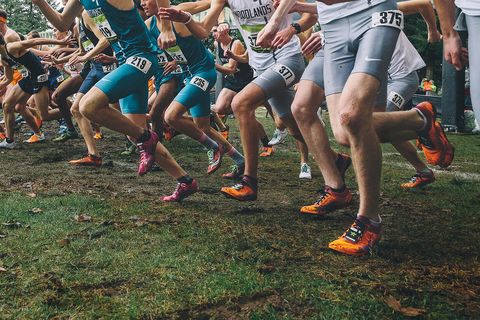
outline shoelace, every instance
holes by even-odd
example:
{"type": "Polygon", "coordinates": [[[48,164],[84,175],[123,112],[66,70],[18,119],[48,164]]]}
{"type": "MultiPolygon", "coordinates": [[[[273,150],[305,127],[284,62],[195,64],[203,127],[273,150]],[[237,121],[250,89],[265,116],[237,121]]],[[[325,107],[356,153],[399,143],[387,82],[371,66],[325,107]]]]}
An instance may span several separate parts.
{"type": "Polygon", "coordinates": [[[304,173],[308,173],[309,169],[308,165],[303,165],[301,169],[301,172],[304,173]]]}
{"type": "Polygon", "coordinates": [[[362,239],[364,232],[365,224],[358,220],[355,220],[351,227],[347,230],[344,237],[356,243],[362,239]]]}
{"type": "Polygon", "coordinates": [[[214,161],[214,151],[215,150],[211,149],[207,151],[207,155],[209,160],[209,162],[211,165],[214,161]]]}
{"type": "Polygon", "coordinates": [[[315,204],[320,205],[330,194],[326,191],[323,189],[324,190],[319,190],[320,194],[321,194],[319,199],[315,202],[315,204]]]}

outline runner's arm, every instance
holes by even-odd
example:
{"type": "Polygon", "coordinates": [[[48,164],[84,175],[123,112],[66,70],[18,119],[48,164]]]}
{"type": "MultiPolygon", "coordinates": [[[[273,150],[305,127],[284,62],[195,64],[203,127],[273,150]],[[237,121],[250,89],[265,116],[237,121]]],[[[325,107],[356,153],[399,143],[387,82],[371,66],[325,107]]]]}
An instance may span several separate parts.
{"type": "MultiPolygon", "coordinates": [[[[236,73],[237,71],[237,67],[238,63],[235,59],[231,58],[230,58],[228,63],[224,65],[222,65],[216,64],[216,70],[226,75],[230,75],[236,73]]],[[[241,56],[245,51],[244,47],[243,46],[239,40],[234,40],[234,43],[232,47],[232,54],[237,55],[241,56]]]]}
{"type": "Polygon", "coordinates": [[[429,42],[438,42],[441,38],[437,28],[437,24],[436,19],[435,12],[431,3],[430,0],[412,0],[408,1],[398,2],[398,9],[402,11],[406,15],[420,13],[427,25],[429,42]]]}
{"type": "Polygon", "coordinates": [[[4,90],[12,81],[13,79],[13,73],[12,68],[7,64],[9,63],[2,63],[2,66],[4,70],[4,76],[0,78],[1,79],[0,84],[0,91],[4,90]]]}
{"type": "Polygon", "coordinates": [[[94,33],[98,40],[98,42],[92,50],[83,55],[82,60],[85,61],[89,60],[95,56],[101,53],[110,46],[110,43],[100,31],[97,27],[94,22],[88,15],[89,14],[84,14],[83,17],[85,23],[87,28],[94,33]]]}
{"type": "Polygon", "coordinates": [[[192,14],[196,14],[207,10],[210,8],[211,0],[203,0],[199,1],[191,2],[186,2],[178,4],[176,7],[181,10],[188,12],[192,14]]]}
{"type": "Polygon", "coordinates": [[[44,45],[62,45],[69,44],[70,40],[68,36],[67,38],[58,40],[57,39],[39,38],[34,38],[26,40],[20,41],[15,42],[7,44],[8,46],[8,51],[15,56],[19,54],[22,50],[26,50],[31,48],[35,46],[44,45]]]}
{"type": "Polygon", "coordinates": [[[32,0],[32,2],[39,7],[40,11],[44,14],[47,19],[54,27],[63,32],[67,31],[74,22],[77,15],[82,11],[83,7],[79,0],[68,0],[62,13],[55,10],[44,0],[32,0]]]}
{"type": "MultiPolygon", "coordinates": [[[[163,18],[157,13],[156,16],[160,23],[160,34],[158,38],[157,37],[157,42],[158,46],[162,49],[166,49],[171,47],[176,44],[176,39],[175,35],[173,31],[172,22],[168,20],[163,18]]],[[[170,8],[170,0],[156,0],[157,6],[159,11],[165,8],[170,8]]]]}

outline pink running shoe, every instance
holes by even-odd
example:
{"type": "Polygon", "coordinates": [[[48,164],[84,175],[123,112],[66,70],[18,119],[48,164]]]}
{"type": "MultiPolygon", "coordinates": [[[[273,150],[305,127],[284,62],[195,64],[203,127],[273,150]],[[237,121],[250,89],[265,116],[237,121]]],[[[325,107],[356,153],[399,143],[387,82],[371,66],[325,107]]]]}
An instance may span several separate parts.
{"type": "Polygon", "coordinates": [[[198,190],[198,186],[196,180],[193,180],[192,183],[188,184],[184,183],[178,183],[176,188],[172,195],[166,196],[161,197],[161,200],[165,202],[180,202],[187,197],[197,192],[198,190]]]}
{"type": "Polygon", "coordinates": [[[140,152],[140,156],[138,168],[138,175],[142,176],[150,171],[154,162],[155,158],[155,152],[156,146],[159,140],[158,136],[155,132],[150,130],[151,138],[146,141],[142,143],[137,143],[137,146],[140,152]]]}

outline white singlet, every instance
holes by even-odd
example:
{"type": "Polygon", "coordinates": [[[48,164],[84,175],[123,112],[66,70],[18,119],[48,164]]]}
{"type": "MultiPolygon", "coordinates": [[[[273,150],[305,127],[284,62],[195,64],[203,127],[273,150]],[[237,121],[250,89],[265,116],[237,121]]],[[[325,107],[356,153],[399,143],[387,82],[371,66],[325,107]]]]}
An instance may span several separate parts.
{"type": "MultiPolygon", "coordinates": [[[[301,53],[301,47],[298,37],[295,34],[286,45],[281,48],[274,50],[267,48],[263,48],[256,45],[257,35],[264,27],[268,22],[275,11],[272,0],[260,0],[256,1],[246,0],[228,0],[228,5],[233,13],[234,21],[239,29],[244,41],[246,44],[249,57],[249,63],[252,68],[256,70],[264,70],[275,64],[278,59],[286,58],[301,53]]],[[[292,15],[288,14],[281,22],[279,27],[281,31],[292,23],[292,15]]]]}
{"type": "Polygon", "coordinates": [[[426,66],[426,65],[419,53],[411,43],[405,34],[401,32],[398,39],[392,58],[391,63],[388,70],[389,76],[391,80],[401,79],[413,72],[418,70],[426,66]]]}
{"type": "Polygon", "coordinates": [[[480,0],[455,0],[455,2],[456,6],[460,8],[466,14],[472,16],[480,16],[480,0]]]}
{"type": "Polygon", "coordinates": [[[340,3],[331,5],[327,5],[323,2],[317,1],[318,20],[321,25],[349,16],[369,8],[369,7],[388,1],[386,0],[358,0],[344,3],[340,3]]]}

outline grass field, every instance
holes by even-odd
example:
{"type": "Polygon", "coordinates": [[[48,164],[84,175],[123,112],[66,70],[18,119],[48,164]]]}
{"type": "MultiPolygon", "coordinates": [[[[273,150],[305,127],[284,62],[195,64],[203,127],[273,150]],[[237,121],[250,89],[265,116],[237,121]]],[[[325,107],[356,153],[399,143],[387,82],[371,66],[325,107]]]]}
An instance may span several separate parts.
{"type": "MultiPolygon", "coordinates": [[[[328,242],[339,236],[354,219],[358,198],[353,207],[333,213],[322,219],[308,219],[298,215],[298,208],[313,201],[322,182],[318,169],[312,164],[314,181],[298,180],[299,162],[292,138],[279,147],[274,157],[260,160],[259,201],[252,203],[240,203],[224,198],[217,190],[226,183],[217,174],[206,176],[207,159],[204,150],[194,142],[179,136],[167,145],[176,158],[199,182],[201,191],[180,204],[163,204],[158,197],[174,190],[174,183],[162,172],[154,172],[140,178],[135,175],[137,156],[121,157],[124,138],[107,130],[106,137],[99,145],[105,156],[105,165],[99,169],[70,167],[66,161],[80,156],[84,151],[81,140],[28,146],[0,152],[0,319],[117,319],[208,318],[233,319],[401,319],[408,310],[396,311],[390,306],[397,300],[403,306],[425,310],[422,319],[463,319],[480,317],[480,270],[478,245],[480,238],[480,136],[449,135],[457,150],[455,162],[448,171],[436,171],[437,182],[424,191],[406,192],[398,186],[414,173],[390,146],[384,145],[383,188],[381,199],[384,234],[378,248],[371,256],[360,258],[347,257],[327,250],[328,242]]],[[[239,147],[238,133],[234,121],[230,120],[232,141],[239,147]]],[[[356,190],[353,171],[347,174],[348,186],[356,190]]],[[[272,119],[265,119],[260,119],[272,133],[272,119]]],[[[219,172],[226,171],[231,161],[227,159],[219,172]]],[[[54,127],[46,131],[52,138],[54,127]]]]}

